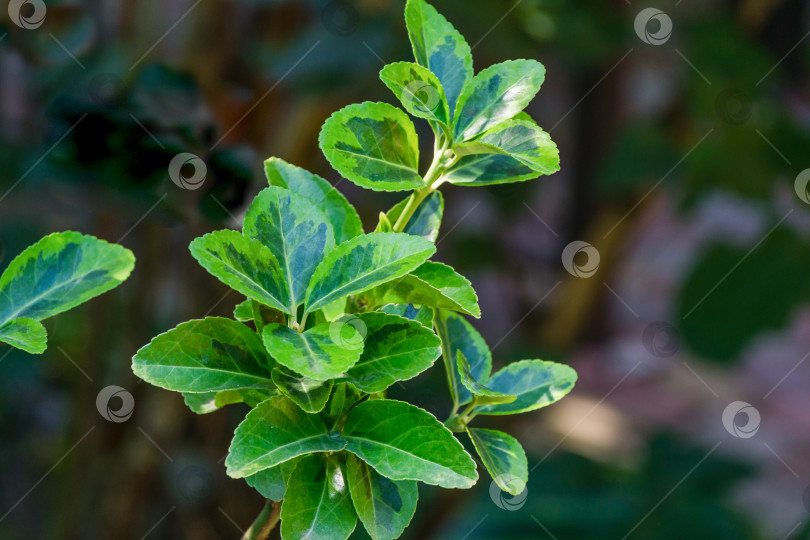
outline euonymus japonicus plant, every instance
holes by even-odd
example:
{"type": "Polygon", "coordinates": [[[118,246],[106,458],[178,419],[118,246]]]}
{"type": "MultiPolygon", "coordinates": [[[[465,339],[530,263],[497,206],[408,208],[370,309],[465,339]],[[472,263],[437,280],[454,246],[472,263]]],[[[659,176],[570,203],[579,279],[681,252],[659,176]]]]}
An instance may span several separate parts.
{"type": "Polygon", "coordinates": [[[380,75],[411,115],[428,121],[435,135],[434,159],[424,175],[420,174],[417,134],[409,115],[391,104],[367,103],[346,107],[325,121],[319,143],[330,163],[346,179],[371,190],[413,192],[381,217],[375,231],[365,235],[358,214],[345,198],[324,179],[274,157],[265,163],[270,186],[259,193],[245,214],[242,231],[215,231],[191,242],[191,253],[206,270],[248,299],[236,306],[233,319],[214,317],[190,321],[155,338],[133,358],[133,371],[141,378],[166,389],[181,392],[194,412],[207,413],[230,403],[244,402],[253,408],[236,430],[226,462],[228,475],[245,480],[271,501],[245,537],[265,538],[280,518],[282,538],[345,539],[354,531],[358,518],[373,539],[398,538],[415,514],[418,481],[447,488],[470,488],[478,478],[475,463],[455,435],[467,437],[497,485],[515,495],[523,490],[528,474],[526,456],[517,440],[503,432],[469,426],[477,415],[513,415],[549,405],[570,391],[577,376],[570,367],[540,360],[519,361],[491,375],[491,351],[464,316],[480,317],[476,294],[469,281],[444,264],[430,261],[443,213],[443,199],[438,189],[443,183],[471,186],[523,181],[559,170],[558,151],[552,140],[522,110],[536,94],[544,78],[544,66],[530,59],[497,64],[474,76],[470,49],[462,36],[424,0],[409,0],[405,16],[417,62],[388,64],[380,75]],[[442,355],[452,399],[452,413],[444,423],[414,405],[386,398],[387,388],[429,369],[442,355]]]}
{"type": "Polygon", "coordinates": [[[47,332],[40,321],[70,309],[114,288],[127,279],[134,267],[134,257],[129,250],[93,237],[75,232],[53,233],[41,239],[12,260],[0,277],[0,341],[32,354],[42,354],[47,348],[47,332]]]}

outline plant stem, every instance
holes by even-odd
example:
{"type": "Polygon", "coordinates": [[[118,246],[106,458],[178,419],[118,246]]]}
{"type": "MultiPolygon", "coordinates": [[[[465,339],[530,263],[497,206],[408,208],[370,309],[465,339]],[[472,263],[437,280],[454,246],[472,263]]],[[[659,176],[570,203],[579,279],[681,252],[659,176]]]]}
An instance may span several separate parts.
{"type": "Polygon", "coordinates": [[[266,540],[279,521],[280,519],[281,502],[268,501],[260,513],[242,537],[242,540],[266,540]]]}
{"type": "Polygon", "coordinates": [[[441,184],[440,180],[443,173],[447,168],[441,164],[444,159],[444,154],[447,149],[447,144],[440,145],[437,140],[434,152],[434,157],[429,169],[423,178],[425,187],[413,192],[406,205],[393,227],[393,232],[402,232],[406,226],[416,210],[422,202],[428,196],[441,184]]]}
{"type": "Polygon", "coordinates": [[[413,192],[401,214],[393,227],[393,232],[402,232],[407,225],[416,210],[422,202],[432,191],[428,188],[424,188],[413,192]]]}
{"type": "Polygon", "coordinates": [[[257,301],[253,300],[251,302],[254,321],[258,334],[262,334],[263,329],[265,325],[261,312],[261,306],[257,301]]]}

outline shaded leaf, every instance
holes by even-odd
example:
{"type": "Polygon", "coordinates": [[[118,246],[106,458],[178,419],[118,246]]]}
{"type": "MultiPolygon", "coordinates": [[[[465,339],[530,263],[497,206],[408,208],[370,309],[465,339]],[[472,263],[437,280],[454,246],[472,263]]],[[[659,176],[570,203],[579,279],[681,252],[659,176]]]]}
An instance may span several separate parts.
{"type": "Polygon", "coordinates": [[[472,395],[461,383],[456,364],[457,355],[459,350],[470,363],[470,373],[475,380],[486,383],[489,377],[492,364],[491,353],[487,344],[478,332],[461,316],[446,310],[439,310],[435,319],[435,323],[438,334],[442,340],[442,353],[445,362],[451,394],[455,405],[462,405],[471,401],[472,395]]]}
{"type": "Polygon", "coordinates": [[[0,342],[3,342],[31,354],[41,354],[47,349],[47,332],[44,326],[36,320],[24,317],[20,317],[12,320],[0,326],[0,342]]]}
{"type": "Polygon", "coordinates": [[[355,510],[369,535],[375,540],[391,540],[399,537],[410,522],[415,512],[418,499],[418,487],[415,481],[392,480],[378,473],[364,462],[350,454],[346,454],[346,473],[348,484],[355,510]]]}
{"type": "Polygon", "coordinates": [[[347,380],[363,391],[369,393],[381,392],[397,381],[411,379],[429,368],[441,354],[441,341],[432,331],[419,323],[394,315],[372,312],[359,315],[367,330],[363,352],[359,362],[346,372],[347,380]]]}
{"type": "Polygon", "coordinates": [[[217,392],[193,393],[183,393],[184,402],[191,410],[197,414],[207,414],[218,410],[227,405],[239,403],[244,403],[251,407],[255,407],[260,403],[268,399],[277,393],[275,390],[267,389],[248,389],[244,390],[225,390],[217,392]]]}
{"type": "Polygon", "coordinates": [[[294,314],[297,306],[303,301],[306,288],[313,273],[325,254],[335,246],[333,230],[325,215],[311,203],[301,196],[279,187],[269,187],[261,191],[250,206],[244,220],[243,231],[245,236],[256,239],[269,248],[279,263],[287,287],[290,304],[286,312],[294,314]]]}
{"type": "Polygon", "coordinates": [[[343,373],[358,361],[363,350],[363,338],[353,325],[336,322],[317,325],[302,333],[280,324],[273,324],[265,326],[262,336],[266,348],[278,363],[306,377],[321,381],[332,378],[343,373]]]}
{"type": "Polygon", "coordinates": [[[537,61],[521,59],[509,61],[494,65],[479,72],[464,89],[459,99],[458,105],[459,109],[455,119],[455,132],[457,140],[468,140],[515,116],[527,106],[539,90],[545,78],[545,67],[537,61]]]}
{"type": "Polygon", "coordinates": [[[332,380],[320,381],[299,375],[281,367],[276,367],[272,373],[272,379],[280,392],[284,394],[305,411],[309,413],[317,413],[323,409],[329,397],[333,384],[332,380]]]}
{"type": "Polygon", "coordinates": [[[367,305],[374,307],[390,303],[407,303],[462,312],[480,318],[480,310],[476,293],[468,280],[456,272],[450,266],[430,261],[423,264],[409,274],[379,286],[365,293],[364,297],[367,305]]]}
{"type": "Polygon", "coordinates": [[[473,77],[473,68],[471,50],[463,36],[432,6],[423,0],[408,0],[405,11],[406,24],[416,60],[421,65],[427,68],[437,76],[445,91],[451,116],[454,113],[458,99],[464,88],[473,77]]]}
{"type": "Polygon", "coordinates": [[[224,390],[255,389],[273,389],[274,385],[269,375],[274,363],[267,355],[260,338],[244,324],[226,318],[210,317],[205,319],[188,321],[167,332],[155,337],[150,343],[139,350],[133,358],[132,369],[137,376],[159,387],[180,392],[216,392],[224,390]]]}
{"type": "Polygon", "coordinates": [[[476,404],[489,404],[510,403],[516,400],[516,396],[493,391],[477,381],[472,375],[470,365],[460,349],[457,353],[457,367],[461,383],[467,390],[473,394],[476,404]]]}
{"type": "Polygon", "coordinates": [[[350,536],[356,525],[357,517],[353,508],[345,476],[336,458],[315,454],[299,459],[288,480],[288,489],[281,508],[281,535],[283,540],[344,540],[350,536]]]}
{"type": "Polygon", "coordinates": [[[319,137],[320,147],[331,164],[341,175],[359,186],[381,191],[399,191],[416,189],[423,186],[423,181],[418,172],[419,152],[417,135],[412,122],[404,112],[388,104],[366,102],[349,106],[333,114],[325,123],[319,137]]]}
{"type": "Polygon", "coordinates": [[[559,400],[571,391],[577,379],[577,374],[573,369],[566,365],[540,360],[523,360],[511,364],[494,374],[487,382],[487,387],[495,391],[516,396],[516,400],[510,403],[480,406],[474,409],[475,414],[498,415],[515,414],[534,410],[551,404],[559,400]]]}
{"type": "Polygon", "coordinates": [[[324,419],[330,425],[332,425],[363,397],[363,393],[352,384],[344,382],[335,383],[334,390],[324,410],[324,419]]]}
{"type": "Polygon", "coordinates": [[[403,233],[370,233],[355,238],[337,247],[326,256],[313,275],[306,297],[306,312],[314,311],[342,297],[357,294],[385,282],[399,277],[415,269],[435,252],[435,246],[426,240],[403,233]]]}
{"type": "Polygon", "coordinates": [[[379,473],[393,480],[415,480],[448,488],[467,488],[473,485],[477,479],[475,463],[448,429],[428,412],[407,403],[390,400],[370,400],[359,404],[350,413],[341,437],[346,441],[346,449],[361,458],[379,473]]]}
{"type": "Polygon", "coordinates": [[[246,482],[260,493],[263,497],[277,502],[283,500],[286,490],[286,485],[289,478],[300,459],[296,458],[284,462],[277,466],[262,470],[252,475],[245,477],[246,482]]]}
{"type": "Polygon", "coordinates": [[[520,182],[534,179],[542,175],[511,156],[500,154],[477,154],[462,157],[443,177],[447,182],[461,186],[481,186],[520,182]]]}
{"type": "Polygon", "coordinates": [[[262,403],[251,411],[237,428],[226,459],[227,474],[233,478],[247,477],[260,471],[280,464],[297,456],[313,452],[327,452],[340,450],[346,445],[346,441],[330,436],[324,423],[318,415],[307,414],[286,397],[277,396],[262,403]]]}
{"type": "MultiPolygon", "coordinates": [[[[421,237],[434,243],[438,236],[442,220],[444,208],[444,201],[440,191],[435,191],[422,201],[415,211],[402,232],[412,235],[421,237]]],[[[385,216],[387,224],[395,224],[404,209],[407,206],[410,196],[393,207],[385,216]]],[[[381,227],[378,227],[378,232],[386,232],[381,228],[384,222],[381,219],[381,227]]]]}
{"type": "Polygon", "coordinates": [[[290,292],[286,285],[278,262],[270,249],[257,240],[245,237],[237,231],[223,230],[207,234],[194,240],[190,245],[190,250],[195,259],[209,272],[231,288],[258,302],[291,314],[290,292]]]}
{"type": "Polygon", "coordinates": [[[341,193],[325,179],[306,170],[274,157],[265,161],[265,173],[271,185],[286,188],[302,196],[322,211],[332,225],[335,237],[335,241],[339,244],[355,236],[363,234],[363,229],[361,221],[355,209],[341,193]]]}
{"type": "Polygon", "coordinates": [[[424,306],[419,308],[414,307],[412,304],[388,304],[379,309],[381,311],[388,314],[395,315],[419,322],[419,323],[428,328],[432,329],[434,313],[432,309],[424,306]]]}
{"type": "Polygon", "coordinates": [[[444,126],[444,130],[449,133],[450,116],[446,97],[439,79],[429,70],[421,65],[408,62],[398,62],[385,66],[380,73],[381,79],[402,103],[405,109],[414,116],[440,123],[444,126]]]}
{"type": "Polygon", "coordinates": [[[477,452],[490,475],[501,489],[513,495],[519,495],[525,488],[528,478],[528,465],[526,455],[519,441],[507,434],[496,430],[473,428],[467,428],[467,432],[470,437],[477,452]]]}

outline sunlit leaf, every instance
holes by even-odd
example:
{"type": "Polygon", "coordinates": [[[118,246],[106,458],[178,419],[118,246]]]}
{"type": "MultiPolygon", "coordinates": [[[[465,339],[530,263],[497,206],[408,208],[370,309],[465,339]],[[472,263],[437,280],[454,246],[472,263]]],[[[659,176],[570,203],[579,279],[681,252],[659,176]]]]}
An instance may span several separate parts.
{"type": "Polygon", "coordinates": [[[363,233],[362,223],[355,209],[341,193],[325,179],[301,168],[274,157],[265,161],[265,173],[271,185],[286,188],[302,196],[322,211],[331,224],[335,235],[335,241],[339,244],[353,237],[363,233]]]}
{"type": "Polygon", "coordinates": [[[294,313],[297,306],[303,301],[306,288],[311,277],[324,255],[334,247],[335,243],[332,227],[324,213],[303,197],[283,188],[269,187],[261,191],[250,206],[244,219],[243,230],[245,236],[258,240],[270,249],[278,262],[288,290],[290,303],[287,312],[294,313]]]}
{"type": "Polygon", "coordinates": [[[290,292],[284,281],[279,263],[270,249],[257,240],[245,237],[237,231],[223,230],[207,234],[193,241],[190,245],[190,250],[195,259],[207,270],[225,284],[248,297],[269,306],[288,313],[291,311],[290,292]]]}
{"type": "Polygon", "coordinates": [[[419,156],[418,139],[412,122],[404,112],[388,104],[366,102],[361,104],[351,105],[333,114],[325,123],[320,134],[320,147],[333,167],[342,175],[359,186],[375,190],[390,191],[412,190],[422,187],[423,181],[418,172],[419,156]]]}
{"type": "Polygon", "coordinates": [[[421,324],[398,316],[372,312],[361,314],[360,318],[366,327],[367,331],[363,353],[356,365],[347,371],[346,379],[365,392],[370,393],[381,392],[397,381],[410,379],[428,369],[441,354],[441,341],[432,331],[421,324]]]}
{"type": "Polygon", "coordinates": [[[188,321],[167,332],[156,337],[133,356],[132,367],[134,374],[150,383],[166,389],[182,392],[216,392],[224,390],[257,389],[275,389],[270,374],[273,365],[259,337],[244,324],[226,318],[210,317],[205,319],[188,321]]]}
{"type": "Polygon", "coordinates": [[[339,438],[330,436],[322,419],[317,415],[308,414],[284,396],[277,396],[262,403],[251,411],[237,428],[225,462],[228,475],[234,478],[246,477],[304,454],[315,452],[327,452],[340,450],[346,445],[346,441],[339,438]]]}
{"type": "Polygon", "coordinates": [[[345,449],[353,453],[370,465],[379,473],[393,480],[415,480],[448,488],[467,488],[473,485],[477,479],[475,463],[448,429],[429,413],[408,403],[390,400],[370,400],[359,404],[350,413],[341,437],[346,441],[345,449]]]}
{"type": "Polygon", "coordinates": [[[456,140],[468,140],[515,116],[527,106],[538,92],[545,78],[545,67],[536,60],[524,60],[509,61],[494,65],[478,73],[464,89],[459,99],[455,123],[456,140]]]}
{"type": "Polygon", "coordinates": [[[358,361],[363,351],[363,338],[354,326],[338,322],[320,324],[300,333],[284,325],[272,324],[266,326],[262,335],[266,348],[277,362],[303,376],[320,381],[332,378],[344,372],[358,361]]]}
{"type": "Polygon", "coordinates": [[[468,433],[478,454],[495,483],[503,490],[514,495],[519,495],[525,488],[528,478],[528,466],[526,454],[519,442],[508,434],[495,430],[475,428],[466,428],[468,433]]]}
{"type": "Polygon", "coordinates": [[[314,311],[344,296],[357,294],[380,284],[399,277],[415,269],[435,252],[435,246],[424,239],[402,233],[371,233],[354,238],[332,250],[318,267],[306,294],[306,308],[308,312],[314,311]]]}
{"type": "Polygon", "coordinates": [[[510,403],[480,406],[474,409],[475,414],[498,415],[515,414],[531,411],[551,404],[559,400],[571,391],[577,379],[577,374],[573,369],[566,365],[540,360],[524,360],[510,364],[492,375],[486,384],[489,389],[499,392],[516,396],[516,400],[510,403]]]}
{"type": "Polygon", "coordinates": [[[473,66],[470,48],[463,36],[432,6],[423,0],[408,0],[405,11],[406,24],[416,60],[421,65],[427,68],[436,75],[445,91],[451,116],[454,113],[458,99],[464,88],[473,77],[473,66]]]}
{"type": "Polygon", "coordinates": [[[47,333],[45,328],[40,322],[29,318],[21,317],[11,320],[0,327],[0,341],[22,350],[31,354],[41,354],[47,349],[47,333]]]}

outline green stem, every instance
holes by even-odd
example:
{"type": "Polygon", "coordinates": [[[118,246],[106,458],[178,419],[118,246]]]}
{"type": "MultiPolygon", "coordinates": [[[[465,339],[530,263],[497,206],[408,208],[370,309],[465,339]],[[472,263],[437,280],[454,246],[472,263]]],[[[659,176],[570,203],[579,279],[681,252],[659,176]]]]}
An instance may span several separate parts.
{"type": "Polygon", "coordinates": [[[413,192],[406,205],[393,227],[393,232],[402,232],[419,206],[432,191],[428,188],[424,188],[413,192]]]}
{"type": "Polygon", "coordinates": [[[265,324],[261,312],[261,306],[257,301],[253,300],[251,302],[254,321],[258,334],[261,335],[265,324]]]}
{"type": "MultiPolygon", "coordinates": [[[[437,142],[435,145],[434,157],[429,169],[423,178],[425,187],[413,192],[406,205],[393,227],[393,232],[402,232],[405,228],[419,206],[442,182],[441,177],[448,165],[443,165],[444,156],[445,152],[448,148],[448,142],[441,145],[437,142]]],[[[457,158],[451,163],[454,164],[457,158]]]]}
{"type": "Polygon", "coordinates": [[[260,513],[242,537],[242,540],[266,540],[279,521],[280,519],[281,502],[268,501],[260,513]]]}

